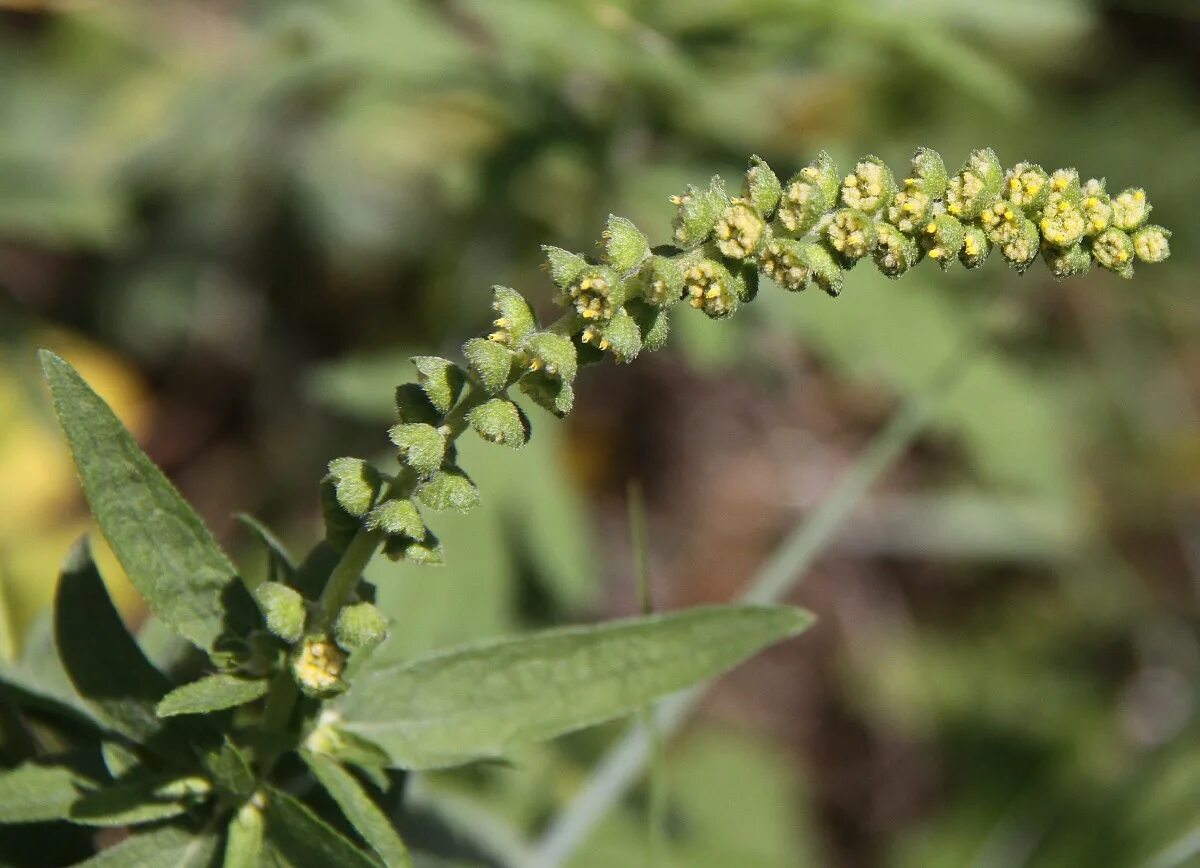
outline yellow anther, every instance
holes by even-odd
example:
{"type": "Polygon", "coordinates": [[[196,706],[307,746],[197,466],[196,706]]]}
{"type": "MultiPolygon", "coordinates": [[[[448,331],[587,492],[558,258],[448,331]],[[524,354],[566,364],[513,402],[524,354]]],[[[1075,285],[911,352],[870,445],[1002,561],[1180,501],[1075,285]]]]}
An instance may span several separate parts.
{"type": "Polygon", "coordinates": [[[944,255],[944,250],[940,247],[936,247],[931,249],[929,253],[930,258],[935,259],[941,259],[944,255]]]}
{"type": "Polygon", "coordinates": [[[1117,252],[1116,259],[1120,262],[1125,262],[1129,259],[1129,255],[1127,251],[1122,250],[1117,252]]]}
{"type": "Polygon", "coordinates": [[[926,227],[926,232],[929,234],[935,234],[937,230],[937,226],[936,222],[930,222],[926,227]]]}
{"type": "Polygon", "coordinates": [[[530,371],[537,371],[541,369],[543,365],[542,360],[536,357],[531,360],[528,366],[530,371]]]}
{"type": "Polygon", "coordinates": [[[601,339],[597,346],[601,351],[606,350],[610,347],[610,342],[606,339],[601,339]]]}
{"type": "Polygon", "coordinates": [[[1140,201],[1146,198],[1145,192],[1141,190],[1137,190],[1134,194],[1135,198],[1140,201]]]}
{"type": "Polygon", "coordinates": [[[957,203],[953,203],[948,206],[947,209],[951,214],[956,215],[960,214],[962,211],[962,207],[957,203]]]}

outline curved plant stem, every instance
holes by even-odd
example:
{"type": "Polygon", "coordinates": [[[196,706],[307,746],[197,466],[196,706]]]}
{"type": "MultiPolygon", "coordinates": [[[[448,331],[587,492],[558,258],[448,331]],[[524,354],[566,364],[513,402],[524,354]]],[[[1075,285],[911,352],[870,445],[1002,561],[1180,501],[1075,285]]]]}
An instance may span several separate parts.
{"type": "MultiPolygon", "coordinates": [[[[744,603],[775,603],[802,582],[806,572],[851,514],[870,488],[889,470],[931,421],[939,399],[962,378],[969,368],[971,347],[983,342],[978,330],[970,330],[962,350],[956,350],[940,368],[923,391],[909,398],[807,522],[801,524],[785,539],[739,598],[744,603]]],[[[639,780],[652,757],[655,748],[644,726],[632,729],[600,762],[578,793],[556,817],[534,846],[527,868],[560,868],[600,821],[639,780]]],[[[704,687],[696,687],[660,702],[653,716],[657,737],[662,743],[681,727],[703,696],[704,687]]]]}

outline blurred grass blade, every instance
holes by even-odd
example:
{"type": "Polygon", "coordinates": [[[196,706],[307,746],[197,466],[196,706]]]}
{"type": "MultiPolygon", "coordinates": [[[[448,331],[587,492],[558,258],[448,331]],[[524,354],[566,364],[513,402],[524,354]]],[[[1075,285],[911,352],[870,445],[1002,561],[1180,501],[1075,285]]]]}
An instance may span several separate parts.
{"type": "Polygon", "coordinates": [[[348,821],[384,862],[385,868],[411,868],[412,863],[406,847],[395,830],[390,820],[363,790],[356,779],[335,760],[304,750],[300,755],[313,774],[337,804],[348,821]]]}
{"type": "Polygon", "coordinates": [[[58,418],[68,441],[89,505],[112,549],[153,612],[199,648],[208,651],[227,628],[252,626],[253,603],[235,575],[236,571],[194,511],[147,456],[111,410],[66,361],[44,349],[39,354],[58,418]]]}
{"type": "Polygon", "coordinates": [[[266,846],[278,864],[300,868],[376,868],[375,862],[315,814],[301,802],[279,790],[271,789],[267,791],[264,813],[266,824],[266,846]]]}
{"type": "Polygon", "coordinates": [[[253,680],[229,674],[220,673],[207,676],[196,681],[179,687],[167,694],[157,706],[158,717],[170,717],[176,715],[204,713],[223,710],[245,704],[260,698],[266,694],[269,686],[266,679],[253,680]]]}
{"type": "Polygon", "coordinates": [[[807,612],[783,607],[731,606],[698,608],[677,613],[589,626],[558,629],[518,638],[494,640],[450,650],[406,664],[378,668],[360,677],[340,702],[341,728],[361,734],[387,750],[396,766],[412,769],[439,768],[503,754],[516,745],[539,741],[634,712],[648,702],[725,671],[766,646],[804,630],[813,620],[807,612]]]}
{"type": "Polygon", "coordinates": [[[109,595],[90,553],[88,542],[85,536],[73,546],[63,564],[54,605],[56,643],[63,666],[79,694],[108,726],[137,743],[146,743],[163,732],[163,724],[155,714],[155,705],[170,690],[171,684],[145,657],[140,647],[127,630],[109,595]]]}

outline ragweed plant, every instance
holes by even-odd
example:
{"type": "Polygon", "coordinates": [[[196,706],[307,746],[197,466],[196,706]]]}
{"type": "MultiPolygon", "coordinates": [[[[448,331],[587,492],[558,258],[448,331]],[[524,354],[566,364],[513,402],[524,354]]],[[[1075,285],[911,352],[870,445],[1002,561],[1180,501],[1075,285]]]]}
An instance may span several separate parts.
{"type": "Polygon", "coordinates": [[[129,635],[113,606],[84,540],[68,555],[59,582],[53,621],[55,655],[33,648],[22,664],[0,671],[9,716],[24,736],[25,761],[0,773],[0,822],[61,824],[60,829],[131,828],[134,834],[86,862],[97,865],[409,865],[410,856],[394,825],[403,773],[502,757],[509,749],[639,710],[647,703],[725,670],[765,646],[802,631],[812,619],[799,609],[756,606],[712,607],[480,643],[409,661],[383,663],[372,653],[394,628],[376,607],[363,570],[375,555],[435,566],[446,557],[425,513],[476,508],[481,496],[458,458],[456,442],[469,432],[497,445],[518,449],[530,439],[531,423],[512,391],[559,418],[571,411],[578,368],[608,357],[623,364],[664,345],[677,304],[723,320],[757,296],[763,275],[791,293],[815,285],[834,297],[844,289],[847,271],[864,259],[896,279],[929,257],[943,269],[980,267],[995,250],[1021,273],[1042,257],[1056,279],[1084,273],[1095,264],[1129,278],[1136,262],[1160,262],[1169,255],[1170,232],[1147,222],[1152,208],[1137,187],[1110,197],[1103,182],[1022,162],[1005,172],[991,150],[976,150],[952,176],[937,153],[922,148],[901,181],[876,157],[863,157],[844,177],[825,153],[783,183],[765,162],[753,157],[738,196],[719,178],[676,195],[672,243],[656,247],[628,219],[609,218],[598,260],[551,246],[544,251],[563,315],[543,327],[520,292],[496,286],[493,329],[464,343],[462,362],[427,355],[413,359],[418,378],[396,389],[397,422],[388,432],[398,464],[386,471],[356,457],[332,460],[320,488],[326,537],[298,564],[268,530],[248,519],[269,559],[269,576],[240,575],[196,516],[101,400],[63,359],[43,352],[42,364],[89,503],[108,541],[157,620],[202,656],[198,672],[129,635]]]}

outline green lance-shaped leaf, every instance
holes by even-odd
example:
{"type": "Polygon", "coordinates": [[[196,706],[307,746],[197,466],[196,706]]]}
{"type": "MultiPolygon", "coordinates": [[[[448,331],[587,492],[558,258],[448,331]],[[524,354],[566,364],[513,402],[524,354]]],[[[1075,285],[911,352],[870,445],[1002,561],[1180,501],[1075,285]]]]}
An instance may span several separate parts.
{"type": "Polygon", "coordinates": [[[225,850],[222,868],[260,868],[265,822],[260,808],[251,802],[246,802],[238,811],[230,821],[227,829],[225,850]]]}
{"type": "Polygon", "coordinates": [[[10,769],[0,771],[0,824],[8,824],[49,821],[69,818],[71,807],[84,791],[97,785],[95,775],[87,768],[83,757],[78,754],[28,761],[10,769]]]}
{"type": "Polygon", "coordinates": [[[160,775],[137,775],[133,778],[87,793],[71,805],[69,819],[78,824],[105,827],[139,825],[179,816],[211,793],[211,784],[205,779],[197,776],[175,777],[160,775]]]}
{"type": "Polygon", "coordinates": [[[424,769],[451,766],[482,757],[494,757],[519,744],[540,741],[629,713],[649,702],[723,672],[764,647],[806,629],[812,618],[801,610],[778,607],[732,606],[712,607],[592,626],[558,629],[526,637],[496,640],[450,650],[406,664],[381,668],[359,677],[339,703],[342,729],[362,735],[387,750],[397,768],[424,769]]]}
{"type": "Polygon", "coordinates": [[[235,569],[194,511],[147,456],[109,408],[66,361],[44,349],[39,354],[57,414],[68,441],[92,512],[121,564],[155,615],[198,647],[208,652],[225,629],[249,628],[256,618],[251,600],[237,578],[235,569]]]}
{"type": "Polygon", "coordinates": [[[356,779],[332,758],[302,750],[301,756],[313,774],[337,804],[348,821],[384,862],[385,868],[408,868],[412,864],[407,849],[388,818],[364,791],[356,779]]]}
{"type": "Polygon", "coordinates": [[[206,830],[195,832],[176,826],[164,826],[139,833],[79,864],[75,868],[191,868],[214,868],[218,863],[219,837],[214,831],[206,830]]]}
{"type": "Polygon", "coordinates": [[[109,596],[84,538],[75,544],[64,562],[56,593],[54,612],[56,642],[63,667],[80,695],[99,717],[116,731],[137,743],[149,743],[161,734],[165,726],[155,715],[155,704],[172,688],[166,677],[147,660],[137,642],[128,632],[109,596]]]}
{"type": "Polygon", "coordinates": [[[175,689],[165,696],[157,707],[157,714],[162,717],[218,711],[246,704],[260,698],[267,693],[268,681],[247,679],[231,674],[219,673],[210,675],[175,689]]]}
{"type": "Polygon", "coordinates": [[[373,860],[321,819],[301,802],[279,790],[269,789],[265,793],[266,848],[277,858],[282,856],[282,864],[302,868],[377,868],[373,860]]]}

